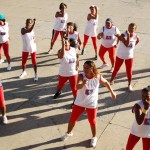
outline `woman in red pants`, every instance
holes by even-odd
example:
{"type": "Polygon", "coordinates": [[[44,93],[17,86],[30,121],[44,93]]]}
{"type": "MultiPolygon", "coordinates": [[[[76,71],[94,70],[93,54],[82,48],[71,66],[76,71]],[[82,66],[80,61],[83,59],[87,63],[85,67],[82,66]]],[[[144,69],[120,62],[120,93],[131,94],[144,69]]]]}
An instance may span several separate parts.
{"type": "Polygon", "coordinates": [[[129,136],[128,141],[126,146],[126,150],[133,150],[133,149],[140,139],[141,138],[142,138],[143,148],[143,150],[150,150],[150,87],[146,87],[148,88],[144,88],[141,93],[142,95],[142,99],[137,102],[134,106],[132,110],[135,115],[135,119],[132,126],[130,135],[129,136]]]}
{"type": "Polygon", "coordinates": [[[99,56],[103,63],[104,64],[100,67],[101,69],[107,66],[108,66],[108,64],[105,59],[104,56],[107,51],[109,53],[109,57],[111,62],[111,68],[110,72],[113,72],[115,63],[115,59],[116,45],[118,44],[120,33],[119,29],[115,26],[113,24],[112,20],[109,18],[107,18],[105,24],[106,25],[101,28],[97,37],[100,41],[101,38],[101,44],[99,52],[99,56]]]}
{"type": "Polygon", "coordinates": [[[131,85],[132,77],[133,58],[134,51],[135,47],[139,42],[139,38],[135,32],[137,27],[138,26],[134,23],[130,23],[128,27],[128,30],[126,32],[122,33],[119,39],[120,39],[120,41],[117,52],[116,56],[116,60],[114,70],[111,77],[110,84],[112,84],[114,83],[114,79],[116,76],[118,72],[124,61],[125,61],[127,77],[128,79],[128,87],[129,91],[132,91],[133,89],[131,85]]]}

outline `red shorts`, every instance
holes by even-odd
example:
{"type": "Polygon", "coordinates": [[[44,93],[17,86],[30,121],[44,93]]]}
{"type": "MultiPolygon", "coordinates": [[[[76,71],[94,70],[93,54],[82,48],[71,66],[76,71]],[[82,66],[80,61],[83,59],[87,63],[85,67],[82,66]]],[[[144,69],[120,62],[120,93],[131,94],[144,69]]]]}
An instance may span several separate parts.
{"type": "Polygon", "coordinates": [[[0,86],[0,108],[3,108],[5,105],[5,101],[4,97],[3,86],[0,86]]]}

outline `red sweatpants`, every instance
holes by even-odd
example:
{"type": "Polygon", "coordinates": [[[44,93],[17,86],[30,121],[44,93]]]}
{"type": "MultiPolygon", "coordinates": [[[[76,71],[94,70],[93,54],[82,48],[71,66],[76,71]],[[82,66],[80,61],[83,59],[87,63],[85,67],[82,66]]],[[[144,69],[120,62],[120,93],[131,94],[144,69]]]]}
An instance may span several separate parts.
{"type": "Polygon", "coordinates": [[[70,120],[69,122],[74,123],[76,123],[77,120],[80,116],[85,110],[85,108],[88,116],[88,120],[91,126],[95,126],[96,124],[97,109],[98,108],[87,108],[76,105],[74,105],[73,108],[71,115],[70,120]]]}
{"type": "Polygon", "coordinates": [[[9,53],[9,45],[8,41],[4,43],[0,43],[0,56],[1,54],[1,50],[3,46],[4,53],[6,58],[9,59],[10,58],[9,53]]]}
{"type": "MultiPolygon", "coordinates": [[[[22,66],[26,66],[26,63],[28,58],[29,52],[22,52],[22,66]]],[[[32,52],[34,53],[31,53],[31,57],[32,63],[35,67],[36,63],[37,65],[36,60],[36,52],[32,52]]]]}
{"type": "MultiPolygon", "coordinates": [[[[92,39],[93,45],[95,50],[96,48],[97,50],[97,38],[95,37],[91,37],[92,39]]],[[[88,36],[84,34],[84,40],[83,44],[85,47],[88,41],[89,37],[90,36],[88,36]]]]}
{"type": "Polygon", "coordinates": [[[78,75],[71,76],[67,77],[61,76],[59,74],[59,80],[57,88],[60,92],[64,86],[69,79],[71,89],[74,97],[75,99],[77,95],[77,91],[76,84],[77,86],[78,75]]]}
{"type": "Polygon", "coordinates": [[[114,46],[109,48],[106,48],[102,45],[101,44],[99,51],[99,56],[102,61],[106,63],[105,59],[104,58],[105,53],[108,51],[110,60],[112,65],[114,65],[115,61],[115,56],[116,48],[114,46]]]}
{"type": "MultiPolygon", "coordinates": [[[[133,58],[129,59],[126,59],[125,62],[126,67],[126,71],[128,79],[132,79],[132,72],[133,62],[133,58]]],[[[115,77],[117,74],[124,61],[124,59],[122,59],[118,57],[116,57],[116,60],[114,70],[112,74],[112,77],[116,78],[115,77]]]]}
{"type": "MultiPolygon", "coordinates": [[[[130,134],[128,140],[126,147],[126,150],[133,150],[133,149],[140,139],[140,137],[138,137],[132,134],[130,134]]],[[[150,138],[142,138],[143,148],[143,150],[150,150],[150,138]]]]}
{"type": "Polygon", "coordinates": [[[53,46],[60,32],[60,34],[62,39],[63,35],[63,31],[58,31],[53,29],[52,34],[52,38],[51,41],[53,46]]]}
{"type": "Polygon", "coordinates": [[[3,86],[0,86],[0,108],[3,108],[5,105],[4,94],[3,90],[3,86]]]}

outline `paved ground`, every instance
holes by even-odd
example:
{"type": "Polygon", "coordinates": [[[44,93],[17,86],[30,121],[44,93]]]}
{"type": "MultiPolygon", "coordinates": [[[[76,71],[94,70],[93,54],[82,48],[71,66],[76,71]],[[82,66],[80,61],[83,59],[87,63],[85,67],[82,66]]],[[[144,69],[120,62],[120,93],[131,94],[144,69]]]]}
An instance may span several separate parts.
{"type": "MultiPolygon", "coordinates": [[[[52,97],[56,90],[59,62],[56,56],[56,52],[61,47],[59,39],[55,44],[53,53],[51,55],[45,54],[49,48],[49,43],[51,36],[51,31],[54,24],[54,15],[61,1],[59,0],[24,0],[16,0],[10,1],[6,0],[0,2],[0,13],[4,13],[10,25],[10,52],[12,60],[12,71],[6,71],[6,63],[0,64],[0,73],[5,91],[5,96],[9,122],[8,126],[0,125],[0,150],[27,150],[31,149],[38,150],[59,150],[66,149],[75,150],[93,149],[89,147],[89,140],[91,137],[91,133],[86,114],[83,114],[76,126],[74,130],[74,136],[66,142],[62,142],[59,138],[63,135],[67,128],[67,125],[71,111],[70,106],[73,100],[68,83],[64,89],[62,96],[57,100],[53,100],[52,97]],[[27,70],[28,76],[24,79],[20,80],[18,76],[21,72],[21,55],[22,43],[20,33],[20,28],[25,25],[25,21],[28,17],[37,19],[35,30],[38,49],[38,57],[37,55],[39,80],[37,83],[33,82],[33,71],[30,60],[28,61],[27,70]]],[[[150,84],[150,66],[149,51],[150,47],[149,43],[150,29],[149,31],[150,19],[150,1],[148,0],[93,0],[84,1],[82,0],[64,0],[64,2],[68,4],[69,21],[77,22],[79,28],[78,29],[83,40],[83,33],[86,21],[86,17],[89,11],[88,7],[92,4],[99,6],[99,27],[103,26],[106,18],[109,17],[113,18],[114,23],[122,32],[126,30],[129,23],[136,22],[138,26],[137,32],[141,40],[135,51],[135,57],[133,73],[133,80],[134,92],[127,92],[127,81],[125,73],[125,69],[123,66],[120,72],[113,87],[117,94],[118,95],[116,101],[112,101],[105,87],[99,89],[100,95],[98,109],[97,123],[98,127],[97,132],[98,141],[96,149],[99,150],[124,150],[126,143],[134,117],[134,116],[131,112],[131,107],[133,106],[137,99],[140,99],[140,90],[150,84]]],[[[87,51],[85,55],[80,57],[80,70],[82,70],[82,65],[86,59],[93,59],[94,55],[90,39],[87,47],[87,51]]],[[[108,68],[101,71],[106,79],[110,80],[109,66],[108,68]]],[[[134,150],[141,150],[141,142],[140,141],[134,150]]],[[[101,60],[94,61],[96,62],[98,68],[101,64],[101,60]]]]}

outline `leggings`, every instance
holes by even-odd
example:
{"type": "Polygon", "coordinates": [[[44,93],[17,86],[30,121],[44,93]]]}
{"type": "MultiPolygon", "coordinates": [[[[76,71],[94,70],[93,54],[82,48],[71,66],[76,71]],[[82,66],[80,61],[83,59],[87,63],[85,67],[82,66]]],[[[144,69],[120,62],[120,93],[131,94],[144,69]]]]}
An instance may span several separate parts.
{"type": "Polygon", "coordinates": [[[52,34],[52,38],[51,41],[53,46],[60,32],[60,34],[62,39],[63,35],[63,31],[58,31],[53,29],[52,34]]]}
{"type": "MultiPolygon", "coordinates": [[[[133,150],[133,149],[140,139],[140,137],[138,137],[132,134],[130,134],[128,140],[126,147],[126,150],[133,150]]],[[[150,138],[142,138],[143,148],[143,150],[150,150],[150,138]]]]}
{"type": "Polygon", "coordinates": [[[75,99],[77,95],[77,88],[76,87],[77,83],[78,75],[76,75],[68,77],[60,76],[59,74],[59,80],[57,88],[60,92],[61,91],[67,81],[68,80],[69,80],[71,89],[74,97],[75,99]]]}
{"type": "MultiPolygon", "coordinates": [[[[92,39],[93,45],[95,50],[96,48],[97,50],[97,40],[96,35],[95,37],[91,37],[92,39]]],[[[88,41],[89,37],[90,36],[88,36],[84,34],[84,40],[83,44],[85,47],[88,41]]]]}
{"type": "MultiPolygon", "coordinates": [[[[126,67],[126,71],[128,79],[132,79],[132,72],[133,62],[133,58],[129,59],[126,59],[125,62],[126,67]]],[[[114,70],[112,74],[112,77],[116,78],[115,77],[117,74],[124,61],[124,59],[122,59],[118,57],[116,57],[116,60],[114,70]]]]}
{"type": "Polygon", "coordinates": [[[3,86],[0,86],[0,108],[3,108],[5,105],[4,94],[3,90],[3,86]]]}
{"type": "Polygon", "coordinates": [[[1,54],[1,50],[3,46],[4,53],[6,58],[9,59],[10,58],[9,53],[9,45],[8,41],[4,43],[0,43],[0,56],[1,54]]]}
{"type": "Polygon", "coordinates": [[[108,50],[110,60],[111,60],[112,65],[114,65],[115,61],[115,54],[116,48],[114,46],[109,48],[106,48],[102,45],[101,44],[99,51],[99,57],[100,57],[102,61],[106,63],[104,57],[105,54],[108,50]]]}
{"type": "MultiPolygon", "coordinates": [[[[28,58],[29,52],[22,52],[22,66],[26,66],[26,63],[28,58]]],[[[31,57],[32,63],[35,67],[36,63],[37,65],[36,60],[36,52],[32,52],[34,53],[31,53],[31,57]]]]}
{"type": "Polygon", "coordinates": [[[72,113],[70,119],[70,121],[68,122],[75,124],[77,120],[80,116],[85,110],[86,108],[86,112],[88,116],[88,120],[91,126],[96,126],[96,120],[97,112],[97,108],[87,108],[76,105],[74,105],[73,108],[72,113]]]}

